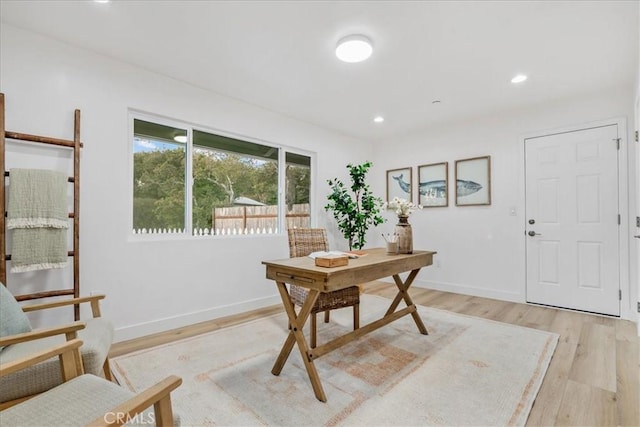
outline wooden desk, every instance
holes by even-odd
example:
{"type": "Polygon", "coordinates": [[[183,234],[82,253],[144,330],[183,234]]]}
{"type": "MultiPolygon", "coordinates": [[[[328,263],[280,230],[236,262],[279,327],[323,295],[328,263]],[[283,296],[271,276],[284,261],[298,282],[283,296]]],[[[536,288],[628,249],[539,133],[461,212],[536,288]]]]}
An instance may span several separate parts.
{"type": "Polygon", "coordinates": [[[266,267],[266,277],[275,281],[291,326],[290,332],[272,369],[273,375],[279,375],[285,364],[296,342],[316,396],[321,401],[326,402],[326,397],[314,363],[316,359],[358,338],[406,315],[411,314],[420,333],[424,334],[428,333],[407,291],[421,268],[432,264],[434,251],[415,251],[411,254],[387,255],[384,248],[366,250],[367,255],[357,259],[350,259],[347,266],[331,268],[316,267],[313,259],[304,257],[262,262],[266,267]],[[303,327],[320,292],[327,292],[390,276],[394,278],[398,292],[384,316],[377,320],[313,349],[309,347],[303,332],[303,327]],[[299,313],[297,315],[285,283],[298,285],[309,289],[310,291],[299,313]],[[403,299],[408,307],[396,311],[399,304],[403,299]],[[410,272],[404,283],[399,275],[404,272],[410,272]]]}

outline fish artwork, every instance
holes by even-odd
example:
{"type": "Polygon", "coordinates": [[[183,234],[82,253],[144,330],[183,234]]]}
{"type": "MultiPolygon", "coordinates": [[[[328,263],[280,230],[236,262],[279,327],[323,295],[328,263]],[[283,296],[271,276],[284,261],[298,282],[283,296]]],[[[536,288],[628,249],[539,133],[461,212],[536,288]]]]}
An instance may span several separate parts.
{"type": "Polygon", "coordinates": [[[402,191],[406,193],[410,193],[410,184],[407,182],[403,180],[403,174],[398,175],[400,176],[392,176],[392,178],[396,180],[402,191]]]}
{"type": "Polygon", "coordinates": [[[481,184],[468,180],[463,180],[457,179],[457,195],[461,197],[467,196],[477,192],[483,188],[481,184]]]}
{"type": "Polygon", "coordinates": [[[422,183],[419,183],[419,191],[420,195],[425,196],[429,198],[444,198],[446,194],[446,180],[435,180],[422,183]]]}
{"type": "MultiPolygon", "coordinates": [[[[419,184],[419,194],[425,196],[432,198],[444,198],[446,194],[446,184],[445,180],[436,180],[420,183],[419,184]]],[[[457,182],[457,195],[463,197],[477,192],[482,189],[482,185],[470,180],[459,180],[457,182]]]]}

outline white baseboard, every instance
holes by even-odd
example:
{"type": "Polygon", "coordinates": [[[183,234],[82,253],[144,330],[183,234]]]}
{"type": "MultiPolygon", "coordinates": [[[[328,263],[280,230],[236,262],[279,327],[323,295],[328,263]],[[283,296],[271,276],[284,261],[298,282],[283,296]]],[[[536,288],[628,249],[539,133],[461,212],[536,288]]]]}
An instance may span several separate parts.
{"type": "MultiPolygon", "coordinates": [[[[270,297],[257,299],[234,304],[166,318],[124,327],[115,330],[114,342],[120,342],[141,337],[222,317],[241,313],[272,305],[282,304],[280,298],[276,295],[270,297]]],[[[443,282],[422,281],[415,280],[413,286],[423,288],[501,300],[519,303],[525,303],[525,297],[519,293],[513,293],[491,289],[481,288],[465,285],[443,282]]],[[[640,337],[640,314],[637,321],[638,335],[640,337]]],[[[392,280],[383,280],[392,283],[392,280]]]]}
{"type": "Polygon", "coordinates": [[[525,303],[525,295],[519,292],[510,292],[492,289],[482,288],[472,286],[453,283],[415,280],[412,286],[421,288],[430,289],[461,294],[500,300],[519,303],[525,303]]]}
{"type": "Polygon", "coordinates": [[[240,303],[217,307],[209,309],[137,324],[116,329],[114,337],[114,342],[120,342],[174,329],[222,317],[241,313],[272,305],[281,304],[281,301],[278,295],[274,296],[246,301],[240,303]]]}

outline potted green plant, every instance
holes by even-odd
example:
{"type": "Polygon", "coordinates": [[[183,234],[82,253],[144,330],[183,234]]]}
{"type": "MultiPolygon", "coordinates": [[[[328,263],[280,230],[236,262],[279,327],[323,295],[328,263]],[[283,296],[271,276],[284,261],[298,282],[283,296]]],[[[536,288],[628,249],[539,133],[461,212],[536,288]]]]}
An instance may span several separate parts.
{"type": "Polygon", "coordinates": [[[348,187],[343,182],[336,178],[327,181],[332,191],[328,196],[329,203],[325,207],[325,211],[331,211],[338,224],[339,229],[349,244],[349,250],[356,249],[362,249],[366,242],[366,233],[369,228],[383,223],[385,219],[380,215],[382,206],[382,199],[373,195],[368,184],[366,184],[366,175],[373,163],[367,161],[360,165],[347,164],[352,184],[348,187]]]}

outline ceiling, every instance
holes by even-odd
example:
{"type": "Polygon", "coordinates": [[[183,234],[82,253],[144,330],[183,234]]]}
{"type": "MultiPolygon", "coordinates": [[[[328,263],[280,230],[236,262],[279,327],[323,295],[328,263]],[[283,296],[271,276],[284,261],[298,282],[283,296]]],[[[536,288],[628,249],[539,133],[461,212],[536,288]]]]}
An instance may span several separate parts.
{"type": "Polygon", "coordinates": [[[385,140],[422,130],[437,123],[493,114],[612,88],[634,87],[638,64],[638,1],[471,2],[405,1],[117,1],[103,4],[92,1],[1,1],[0,20],[6,23],[38,33],[295,118],[367,141],[385,140]],[[355,64],[341,63],[333,54],[337,40],[349,34],[365,34],[373,40],[374,52],[370,60],[355,64]],[[516,86],[509,81],[516,73],[526,73],[530,79],[516,86]],[[376,114],[385,116],[385,123],[372,123],[376,114]]]}

